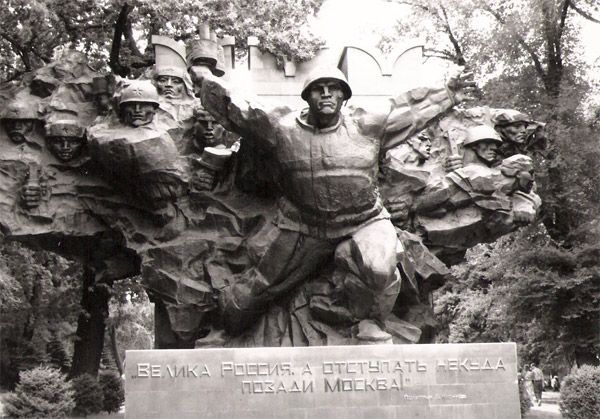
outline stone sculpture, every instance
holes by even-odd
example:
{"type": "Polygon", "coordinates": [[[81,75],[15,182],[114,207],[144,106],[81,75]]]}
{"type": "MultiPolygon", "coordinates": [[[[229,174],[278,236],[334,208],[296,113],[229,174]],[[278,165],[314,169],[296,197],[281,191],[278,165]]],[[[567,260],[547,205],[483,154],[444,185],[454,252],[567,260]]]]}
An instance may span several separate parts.
{"type": "Polygon", "coordinates": [[[343,102],[351,97],[352,91],[339,69],[318,68],[308,77],[301,94],[309,107],[298,114],[285,110],[269,113],[246,102],[237,103],[222,85],[214,79],[203,77],[191,67],[195,82],[200,83],[203,103],[223,124],[246,137],[254,138],[272,151],[275,165],[281,170],[282,196],[279,205],[277,225],[271,234],[273,239],[256,265],[236,281],[220,291],[220,304],[227,332],[237,334],[248,328],[272,301],[293,290],[314,273],[316,269],[335,254],[336,265],[350,299],[354,300],[354,315],[359,321],[357,338],[369,340],[390,340],[392,336],[380,329],[391,312],[400,289],[400,274],[397,268],[397,241],[396,232],[381,201],[377,184],[379,150],[394,147],[462,98],[463,89],[473,88],[465,79],[457,77],[452,88],[416,91],[396,97],[387,113],[369,115],[359,108],[350,116],[340,113],[343,102]]]}
{"type": "Polygon", "coordinates": [[[6,106],[0,115],[0,119],[3,127],[8,135],[8,138],[16,145],[32,142],[27,140],[33,132],[35,127],[36,121],[39,117],[34,107],[28,106],[30,104],[26,104],[16,101],[6,106]]]}
{"type": "Polygon", "coordinates": [[[471,164],[490,167],[497,161],[498,149],[502,142],[497,132],[491,127],[484,125],[480,125],[469,128],[467,132],[467,138],[463,144],[464,148],[464,153],[463,164],[471,164]]]}
{"type": "Polygon", "coordinates": [[[536,121],[532,121],[528,116],[518,111],[509,109],[500,109],[495,111],[492,121],[496,129],[502,137],[503,143],[500,149],[501,153],[505,157],[509,157],[516,154],[526,154],[534,150],[540,150],[546,147],[542,129],[544,124],[536,121]]]}
{"type": "MultiPolygon", "coordinates": [[[[494,239],[534,219],[540,204],[533,184],[531,159],[523,154],[499,153],[505,159],[493,162],[491,149],[484,165],[472,150],[481,141],[477,129],[499,144],[495,126],[506,143],[502,110],[453,107],[469,94],[473,82],[463,73],[437,89],[415,89],[393,98],[386,112],[369,112],[361,108],[341,109],[352,92],[342,71],[318,68],[299,92],[309,107],[297,113],[285,106],[268,110],[232,95],[218,77],[223,75],[223,51],[212,36],[193,41],[186,55],[175,41],[154,37],[156,64],[139,80],[127,80],[101,75],[88,67],[77,52],[67,51],[58,62],[43,68],[4,98],[0,138],[0,223],[8,237],[22,239],[86,261],[98,282],[140,273],[156,308],[156,347],[317,345],[380,342],[425,342],[431,339],[435,322],[428,302],[430,292],[441,285],[448,274],[447,265],[458,261],[469,246],[494,239]],[[13,128],[15,120],[34,120],[29,129],[13,128]]],[[[528,121],[539,139],[541,124],[528,121]]]]}
{"type": "Polygon", "coordinates": [[[81,153],[85,144],[85,128],[81,126],[74,120],[59,120],[46,125],[46,140],[49,151],[62,163],[67,163],[78,157],[81,153]]]}
{"type": "Polygon", "coordinates": [[[104,168],[104,178],[119,188],[123,188],[128,192],[142,199],[148,207],[157,210],[166,210],[170,203],[183,194],[186,173],[185,162],[181,160],[174,141],[166,130],[155,118],[159,103],[156,87],[148,81],[131,81],[120,91],[119,106],[119,123],[114,125],[110,122],[93,126],[88,131],[90,153],[93,159],[104,168]]]}

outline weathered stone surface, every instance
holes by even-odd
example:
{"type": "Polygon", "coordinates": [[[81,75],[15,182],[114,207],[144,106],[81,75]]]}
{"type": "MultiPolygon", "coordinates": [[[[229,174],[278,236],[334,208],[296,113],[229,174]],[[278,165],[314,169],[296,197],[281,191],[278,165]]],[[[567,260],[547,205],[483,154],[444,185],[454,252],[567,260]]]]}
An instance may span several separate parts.
{"type": "MultiPolygon", "coordinates": [[[[435,324],[428,301],[429,293],[441,285],[449,273],[445,263],[458,261],[468,247],[497,238],[534,218],[540,201],[528,189],[531,185],[531,161],[524,155],[511,156],[495,167],[465,165],[457,170],[446,170],[445,159],[454,153],[447,138],[452,137],[459,152],[467,127],[480,122],[491,124],[491,110],[453,111],[430,128],[430,141],[406,135],[413,113],[406,111],[417,102],[427,104],[422,117],[429,120],[452,104],[446,89],[419,89],[395,98],[396,107],[387,127],[391,134],[381,141],[390,146],[378,176],[380,149],[366,136],[353,135],[354,148],[343,134],[336,137],[337,147],[298,140],[277,156],[272,148],[263,147],[270,118],[285,121],[284,129],[305,133],[285,105],[268,115],[258,110],[236,113],[236,103],[217,103],[219,110],[233,113],[227,127],[234,130],[243,118],[259,134],[244,136],[239,147],[239,136],[223,130],[193,96],[185,75],[186,95],[180,98],[158,97],[152,122],[137,127],[126,125],[117,113],[123,90],[138,81],[112,79],[89,68],[77,53],[67,52],[61,60],[26,77],[21,86],[0,89],[0,98],[5,109],[0,134],[0,223],[7,237],[28,242],[94,263],[107,279],[140,273],[151,296],[157,303],[157,347],[182,348],[220,346],[301,346],[353,344],[363,341],[430,342],[435,324]],[[266,287],[269,292],[257,298],[256,312],[239,316],[247,323],[239,335],[224,333],[223,290],[241,281],[262,263],[274,269],[287,263],[287,257],[295,258],[296,267],[266,287]],[[76,158],[62,158],[44,139],[45,128],[62,125],[67,119],[87,128],[87,138],[76,158]],[[204,147],[226,147],[232,156],[216,173],[202,173],[204,147]],[[322,153],[317,186],[299,176],[293,182],[283,166],[288,163],[294,172],[318,153],[322,153]],[[387,222],[387,215],[354,219],[366,202],[379,203],[378,189],[396,227],[387,222]],[[31,120],[21,136],[10,136],[5,123],[15,117],[31,120]],[[314,217],[312,197],[320,205],[327,202],[330,218],[314,217]],[[285,251],[261,262],[279,236],[285,251]],[[98,94],[113,94],[112,107],[99,104],[98,94]],[[283,196],[294,209],[292,216],[277,201],[283,196]],[[327,224],[326,240],[319,236],[322,223],[327,224]],[[278,233],[297,229],[295,236],[278,233]],[[305,159],[298,159],[297,152],[306,152],[305,159]],[[331,228],[330,221],[344,221],[331,228]],[[101,78],[107,86],[97,86],[101,78]]],[[[352,129],[374,130],[383,119],[375,114],[352,129]]],[[[144,83],[156,82],[156,69],[148,69],[144,83]]],[[[353,119],[367,115],[365,110],[354,110],[353,119]]],[[[255,286],[241,297],[259,294],[255,286]]]]}
{"type": "Polygon", "coordinates": [[[520,417],[517,371],[516,346],[510,343],[487,344],[346,346],[342,347],[218,349],[163,351],[127,351],[125,376],[126,418],[232,418],[351,418],[403,418],[478,419],[485,418],[512,419],[520,417]]]}

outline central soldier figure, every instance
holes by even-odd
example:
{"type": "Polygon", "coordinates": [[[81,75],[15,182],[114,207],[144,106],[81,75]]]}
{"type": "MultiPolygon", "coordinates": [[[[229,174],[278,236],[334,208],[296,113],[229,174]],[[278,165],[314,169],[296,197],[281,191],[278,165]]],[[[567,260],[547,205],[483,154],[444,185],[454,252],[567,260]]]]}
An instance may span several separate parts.
{"type": "Polygon", "coordinates": [[[385,332],[384,320],[391,312],[400,289],[400,276],[397,266],[397,234],[382,203],[377,184],[380,155],[421,130],[436,117],[448,110],[472,91],[475,86],[469,74],[459,74],[439,89],[416,89],[393,98],[383,112],[370,113],[361,108],[342,113],[342,106],[353,94],[343,73],[337,68],[317,67],[308,77],[300,94],[309,107],[297,113],[284,106],[268,111],[231,93],[220,80],[209,76],[204,77],[192,66],[190,70],[193,80],[200,88],[203,106],[226,128],[266,148],[271,152],[282,193],[276,225],[266,250],[258,262],[238,279],[222,290],[219,298],[226,330],[234,335],[249,327],[265,311],[269,303],[305,281],[334,254],[336,266],[349,272],[344,284],[347,291],[356,294],[352,300],[361,302],[362,308],[356,316],[364,330],[376,331],[367,336],[368,340],[390,340],[390,335],[385,332]]]}

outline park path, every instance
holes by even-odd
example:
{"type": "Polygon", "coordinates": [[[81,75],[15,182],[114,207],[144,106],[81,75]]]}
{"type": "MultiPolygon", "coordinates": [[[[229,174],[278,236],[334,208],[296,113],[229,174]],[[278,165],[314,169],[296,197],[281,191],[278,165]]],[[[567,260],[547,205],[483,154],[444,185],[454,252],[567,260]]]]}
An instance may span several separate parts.
{"type": "Polygon", "coordinates": [[[560,398],[560,393],[556,392],[543,392],[542,397],[542,406],[533,406],[524,419],[558,419],[563,417],[560,413],[558,402],[560,398]]]}
{"type": "MultiPolygon", "coordinates": [[[[558,419],[562,418],[558,405],[559,393],[555,392],[544,392],[542,399],[543,401],[542,406],[533,406],[524,419],[558,419]]],[[[106,414],[108,413],[87,416],[87,419],[124,419],[124,408],[119,413],[113,414],[106,414]]],[[[2,413],[2,401],[7,393],[0,393],[0,419],[4,417],[2,413]]]]}

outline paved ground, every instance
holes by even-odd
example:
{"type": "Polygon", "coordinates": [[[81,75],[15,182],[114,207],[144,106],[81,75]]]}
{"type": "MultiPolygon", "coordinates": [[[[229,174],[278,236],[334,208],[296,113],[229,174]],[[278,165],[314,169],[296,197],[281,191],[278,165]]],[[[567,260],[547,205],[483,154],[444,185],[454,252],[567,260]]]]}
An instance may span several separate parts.
{"type": "MultiPolygon", "coordinates": [[[[557,419],[562,418],[559,409],[558,402],[560,395],[556,392],[544,392],[542,399],[543,402],[541,406],[533,406],[524,419],[557,419]]],[[[85,419],[124,419],[124,408],[119,413],[113,414],[100,414],[87,416],[85,419]]],[[[2,411],[2,401],[6,394],[7,393],[0,393],[0,419],[3,418],[2,411]]]]}
{"type": "Polygon", "coordinates": [[[560,398],[560,393],[556,392],[543,392],[542,397],[542,406],[533,406],[524,419],[543,419],[562,418],[562,415],[560,414],[558,402],[560,398]]]}
{"type": "Polygon", "coordinates": [[[531,409],[525,417],[525,419],[541,419],[562,418],[557,404],[546,404],[542,403],[542,406],[535,406],[531,408],[531,409]]]}

